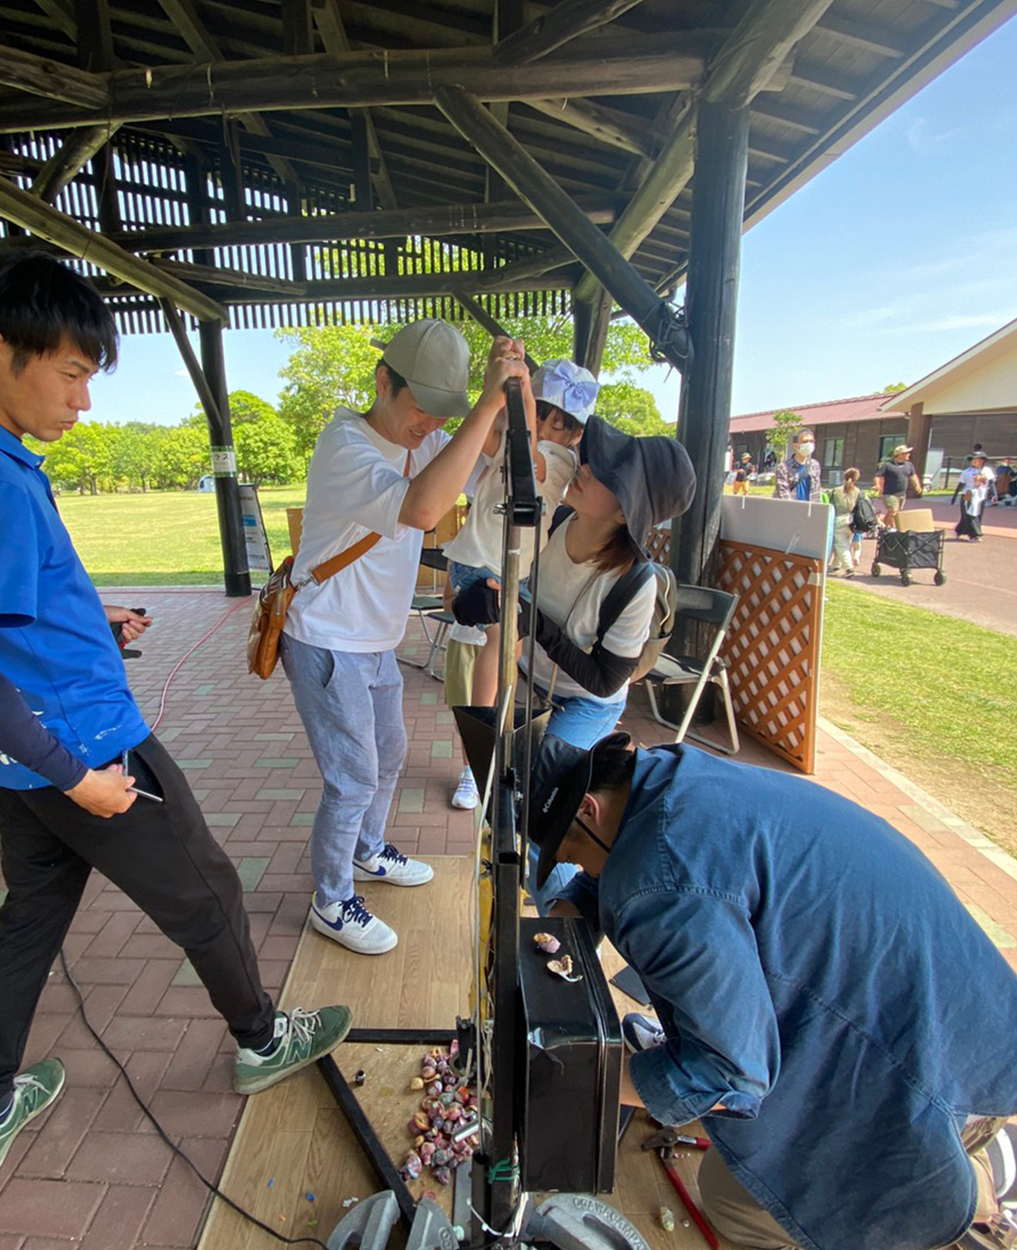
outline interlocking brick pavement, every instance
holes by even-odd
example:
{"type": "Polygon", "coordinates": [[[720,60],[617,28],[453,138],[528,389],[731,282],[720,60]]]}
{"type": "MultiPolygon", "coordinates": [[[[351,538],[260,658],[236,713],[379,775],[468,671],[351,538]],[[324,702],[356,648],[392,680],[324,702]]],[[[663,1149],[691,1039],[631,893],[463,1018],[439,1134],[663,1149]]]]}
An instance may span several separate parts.
{"type": "MultiPolygon", "coordinates": [[[[304,924],[312,885],[306,847],[320,786],[316,769],[281,670],[266,684],[246,675],[243,651],[251,603],[226,600],[216,589],[153,589],[101,592],[108,602],[144,603],[156,620],[127,674],[150,724],[158,713],[167,679],[189,649],[214,630],[174,675],[158,734],[185,770],[217,839],[235,861],[245,881],[253,937],[270,991],[282,985],[304,924]]],[[[0,1173],[0,1250],[129,1250],[133,1246],[188,1247],[196,1243],[208,1204],[207,1191],[157,1137],[79,1017],[75,997],[57,963],[44,992],[29,1040],[27,1062],[58,1053],[68,1067],[68,1088],[59,1103],[19,1135],[0,1173]]],[[[243,1102],[230,1089],[232,1042],[178,949],[110,883],[93,875],[64,946],[68,961],[85,994],[88,1015],[131,1074],[142,1096],[209,1179],[215,1180],[222,1169],[243,1102]]],[[[894,823],[937,864],[1013,965],[1017,968],[1017,864],[950,812],[825,721],[818,737],[816,781],[862,803],[894,823]]],[[[405,717],[411,748],[390,821],[396,842],[409,854],[464,854],[473,848],[472,816],[449,808],[447,799],[462,766],[461,750],[438,682],[406,665],[405,717]]],[[[648,716],[643,692],[635,691],[625,723],[638,742],[660,742],[666,734],[648,716]]],[[[779,768],[786,767],[746,739],[739,760],[779,768]]],[[[426,652],[419,624],[412,619],[402,652],[423,659],[426,652]]]]}

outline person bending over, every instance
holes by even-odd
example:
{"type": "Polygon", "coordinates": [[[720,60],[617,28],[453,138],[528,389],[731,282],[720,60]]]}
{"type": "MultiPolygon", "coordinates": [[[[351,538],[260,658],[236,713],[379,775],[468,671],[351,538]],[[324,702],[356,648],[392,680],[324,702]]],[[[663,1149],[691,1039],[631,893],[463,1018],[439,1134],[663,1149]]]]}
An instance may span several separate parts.
{"type": "Polygon", "coordinates": [[[540,844],[539,883],[561,862],[580,863],[599,882],[599,911],[573,882],[556,912],[587,915],[639,974],[658,1014],[661,1040],[626,1059],[621,1098],[671,1127],[701,1119],[713,1143],[700,1168],[699,1187],[707,1218],[734,1245],[763,1250],[929,1250],[957,1242],[974,1223],[1004,1225],[990,1151],[984,1149],[1017,1110],[1017,977],[947,883],[914,845],[879,817],[809,781],[672,744],[632,752],[627,735],[615,734],[585,751],[546,735],[533,772],[531,837],[540,844]]]}

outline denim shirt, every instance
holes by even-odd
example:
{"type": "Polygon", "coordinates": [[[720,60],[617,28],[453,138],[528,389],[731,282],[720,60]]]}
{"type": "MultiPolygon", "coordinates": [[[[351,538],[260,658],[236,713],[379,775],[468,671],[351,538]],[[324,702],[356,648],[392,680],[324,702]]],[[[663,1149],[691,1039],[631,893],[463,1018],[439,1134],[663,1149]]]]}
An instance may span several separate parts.
{"type": "Polygon", "coordinates": [[[629,803],[600,879],[600,918],[608,938],[640,974],[666,1033],[665,1045],[632,1056],[631,1077],[652,1116],[671,1126],[702,1117],[716,1148],[740,1183],[806,1250],[929,1250],[956,1240],[972,1221],[976,1185],[957,1130],[967,1116],[1017,1112],[1017,978],[929,861],[905,838],[866,810],[804,779],[711,757],[695,749],[667,746],[639,752],[629,803]]]}

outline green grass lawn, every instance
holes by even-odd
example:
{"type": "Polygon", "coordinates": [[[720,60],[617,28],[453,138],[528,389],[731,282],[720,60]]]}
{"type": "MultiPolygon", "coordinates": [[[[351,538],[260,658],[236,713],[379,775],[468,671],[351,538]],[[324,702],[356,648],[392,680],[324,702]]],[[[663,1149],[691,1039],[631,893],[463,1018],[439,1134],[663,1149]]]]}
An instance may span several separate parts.
{"type": "MultiPolygon", "coordinates": [[[[84,563],[96,585],[222,584],[222,557],[215,495],[192,492],[152,492],[145,494],[84,496],[63,494],[57,503],[84,563]]],[[[305,486],[260,489],[259,495],[273,558],[277,562],[290,550],[285,508],[304,504],[305,486]]]]}

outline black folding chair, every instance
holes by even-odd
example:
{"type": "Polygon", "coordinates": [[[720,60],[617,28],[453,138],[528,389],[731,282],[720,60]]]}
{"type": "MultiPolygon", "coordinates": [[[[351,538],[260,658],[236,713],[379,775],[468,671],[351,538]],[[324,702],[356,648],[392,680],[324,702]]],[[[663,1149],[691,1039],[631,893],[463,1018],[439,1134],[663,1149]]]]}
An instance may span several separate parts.
{"type": "Polygon", "coordinates": [[[676,742],[680,743],[687,737],[728,754],[736,754],[740,748],[726,665],[719,658],[719,652],[737,607],[738,595],[689,584],[678,584],[675,632],[684,637],[683,624],[690,623],[713,628],[715,632],[707,655],[703,661],[691,656],[674,656],[663,653],[644,678],[653,717],[657,722],[676,730],[676,742]],[[691,731],[690,726],[707,683],[717,684],[723,695],[731,745],[723,745],[691,731]],[[682,722],[676,724],[666,719],[660,712],[654,687],[655,682],[662,686],[693,685],[682,722]]]}

